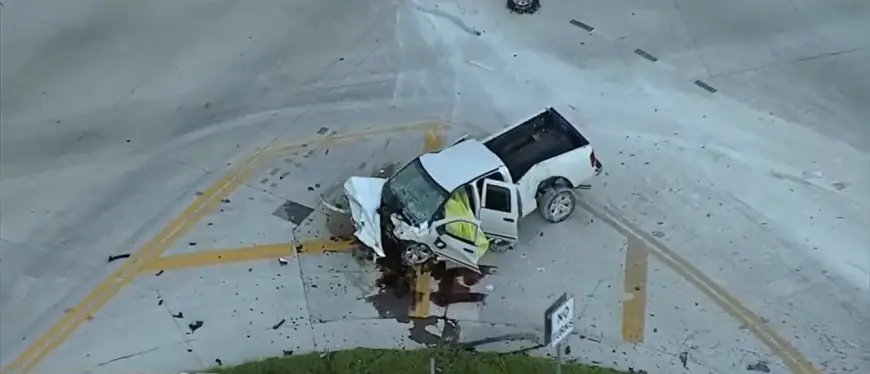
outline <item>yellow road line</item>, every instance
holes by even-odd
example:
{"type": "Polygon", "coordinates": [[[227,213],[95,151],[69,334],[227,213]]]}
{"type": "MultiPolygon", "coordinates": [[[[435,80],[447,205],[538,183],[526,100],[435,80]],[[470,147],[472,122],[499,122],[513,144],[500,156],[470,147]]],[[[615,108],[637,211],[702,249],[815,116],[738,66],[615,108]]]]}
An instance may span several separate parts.
{"type": "Polygon", "coordinates": [[[647,297],[648,259],[649,251],[637,240],[631,237],[628,240],[625,263],[624,292],[625,298],[622,303],[622,329],[623,341],[636,344],[644,342],[645,321],[647,297]]]}
{"type": "Polygon", "coordinates": [[[136,251],[107,278],[92,290],[90,294],[33,343],[15,360],[3,369],[4,374],[15,371],[19,374],[27,373],[34,369],[45,357],[55,350],[84,322],[99,309],[125,285],[129,283],[138,273],[139,268],[161,255],[173,242],[177,240],[243,182],[249,175],[258,156],[254,156],[237,165],[193,201],[178,217],[173,220],[156,236],[136,251]]]}
{"type": "Polygon", "coordinates": [[[430,131],[434,128],[438,128],[443,129],[444,122],[440,120],[429,120],[399,125],[382,126],[372,128],[358,132],[325,136],[323,138],[290,143],[267,150],[273,154],[279,154],[294,150],[300,147],[313,144],[317,147],[327,145],[343,144],[360,140],[370,136],[380,135],[403,131],[418,130],[428,130],[430,131]]]}
{"type": "Polygon", "coordinates": [[[641,230],[607,207],[597,208],[582,200],[577,200],[577,204],[627,237],[633,237],[645,244],[651,255],[674,271],[702,292],[721,308],[750,329],[755,336],[776,355],[781,358],[786,366],[795,374],[821,374],[821,371],[817,368],[795,347],[791,343],[763,321],[762,318],[743,305],[739,300],[724,289],[683,258],[665,246],[651,235],[641,230]]]}
{"type": "MultiPolygon", "coordinates": [[[[428,318],[430,314],[431,277],[429,272],[418,268],[414,278],[414,288],[412,291],[412,301],[409,312],[410,316],[416,318],[428,318]]],[[[444,126],[432,126],[427,131],[425,137],[423,149],[423,153],[431,152],[442,149],[444,145],[444,126]]]]}
{"type": "Polygon", "coordinates": [[[265,157],[272,156],[312,144],[319,145],[333,141],[350,141],[370,136],[398,131],[429,128],[442,125],[443,122],[432,120],[396,126],[374,128],[360,132],[336,135],[320,140],[305,140],[266,149],[238,164],[199,196],[177,217],[172,221],[156,236],[136,251],[107,278],[100,283],[82,300],[26,349],[12,362],[1,370],[3,374],[22,374],[30,372],[52,352],[58,348],[77,328],[115,295],[151,262],[159,257],[176,241],[194,226],[198,221],[238,187],[249,176],[257,161],[265,157]]]}
{"type": "Polygon", "coordinates": [[[429,318],[431,301],[430,303],[431,285],[430,287],[431,278],[430,273],[419,268],[418,268],[415,275],[411,306],[409,312],[409,316],[413,318],[429,318]]]}
{"type": "Polygon", "coordinates": [[[164,256],[153,261],[142,268],[142,272],[151,271],[170,270],[186,268],[192,268],[251,261],[293,256],[297,253],[306,253],[319,254],[327,252],[349,252],[353,247],[353,240],[314,240],[302,243],[284,243],[260,245],[229,249],[201,251],[197,252],[164,256]]]}

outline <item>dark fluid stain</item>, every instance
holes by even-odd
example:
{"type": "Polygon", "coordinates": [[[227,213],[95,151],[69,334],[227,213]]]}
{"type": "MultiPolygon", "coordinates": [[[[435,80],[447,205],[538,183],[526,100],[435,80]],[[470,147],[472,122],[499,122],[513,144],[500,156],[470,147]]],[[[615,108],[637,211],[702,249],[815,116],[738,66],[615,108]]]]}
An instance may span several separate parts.
{"type": "Polygon", "coordinates": [[[470,287],[480,282],[485,276],[466,269],[453,269],[447,270],[445,264],[440,264],[432,269],[431,275],[437,282],[437,291],[430,293],[430,301],[441,307],[445,307],[453,304],[464,303],[475,303],[484,302],[486,298],[486,294],[476,292],[472,292],[470,287]]]}
{"type": "Polygon", "coordinates": [[[354,230],[350,216],[329,210],[325,210],[326,227],[331,236],[337,237],[348,238],[353,237],[354,230]]]}

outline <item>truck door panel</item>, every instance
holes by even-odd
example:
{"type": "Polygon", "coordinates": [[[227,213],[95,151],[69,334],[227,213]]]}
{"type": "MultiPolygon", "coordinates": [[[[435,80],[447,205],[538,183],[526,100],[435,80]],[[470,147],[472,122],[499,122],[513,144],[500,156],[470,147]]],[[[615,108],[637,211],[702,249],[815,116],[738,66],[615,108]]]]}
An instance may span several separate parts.
{"type": "Polygon", "coordinates": [[[481,205],[478,218],[481,222],[481,228],[483,232],[495,238],[511,241],[515,242],[518,238],[518,222],[520,217],[518,189],[515,185],[501,181],[486,179],[483,182],[481,205]]]}

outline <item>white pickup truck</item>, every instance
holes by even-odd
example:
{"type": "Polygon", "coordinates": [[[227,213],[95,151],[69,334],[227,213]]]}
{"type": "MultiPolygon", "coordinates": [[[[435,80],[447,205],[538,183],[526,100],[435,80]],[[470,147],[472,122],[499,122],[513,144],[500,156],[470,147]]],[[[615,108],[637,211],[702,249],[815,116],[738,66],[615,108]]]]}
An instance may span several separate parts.
{"type": "Polygon", "coordinates": [[[380,257],[385,257],[390,250],[399,251],[405,266],[417,266],[429,262],[444,263],[450,268],[464,267],[480,274],[479,259],[490,250],[500,251],[513,246],[518,241],[518,220],[537,210],[546,221],[557,223],[569,217],[575,209],[575,190],[588,188],[587,180],[601,172],[602,167],[588,141],[575,127],[552,107],[522,123],[480,140],[462,138],[443,150],[424,154],[404,166],[389,179],[369,177],[352,177],[343,184],[357,238],[380,257]]]}

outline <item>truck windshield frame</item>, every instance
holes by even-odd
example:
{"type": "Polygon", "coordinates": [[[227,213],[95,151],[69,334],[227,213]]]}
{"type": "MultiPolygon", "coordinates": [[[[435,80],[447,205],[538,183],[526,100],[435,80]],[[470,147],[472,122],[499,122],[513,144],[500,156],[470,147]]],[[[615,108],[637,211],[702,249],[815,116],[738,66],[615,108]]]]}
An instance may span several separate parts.
{"type": "Polygon", "coordinates": [[[403,216],[414,226],[418,226],[424,223],[430,223],[449,196],[449,192],[440,186],[428,173],[423,166],[419,157],[401,169],[387,181],[385,188],[387,203],[393,202],[401,211],[403,216]]]}

